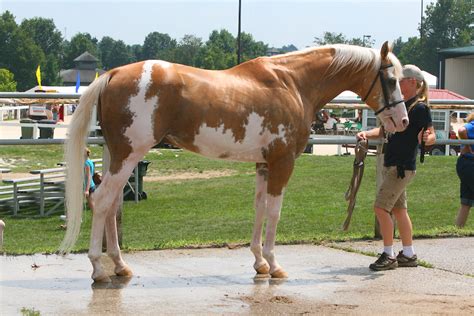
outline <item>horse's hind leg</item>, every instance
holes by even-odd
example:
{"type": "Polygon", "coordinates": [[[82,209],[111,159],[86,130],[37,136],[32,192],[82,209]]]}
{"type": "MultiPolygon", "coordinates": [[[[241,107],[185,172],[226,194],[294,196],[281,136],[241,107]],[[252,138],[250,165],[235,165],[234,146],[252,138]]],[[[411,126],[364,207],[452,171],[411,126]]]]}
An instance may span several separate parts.
{"type": "Polygon", "coordinates": [[[99,282],[105,282],[110,280],[109,276],[105,272],[100,262],[100,258],[102,254],[102,243],[104,231],[104,227],[107,227],[107,244],[108,252],[115,264],[115,273],[128,275],[132,273],[121,257],[118,241],[115,220],[115,216],[119,201],[121,191],[136,164],[142,156],[135,155],[134,159],[127,158],[123,163],[122,168],[116,173],[112,175],[110,171],[106,173],[102,182],[97,190],[92,196],[95,207],[93,211],[91,235],[89,251],[89,258],[93,266],[92,280],[99,282]]]}
{"type": "Polygon", "coordinates": [[[116,219],[116,215],[119,208],[119,201],[123,201],[123,194],[124,193],[120,192],[119,197],[116,201],[112,207],[111,211],[109,211],[106,217],[105,225],[105,229],[107,244],[107,255],[111,258],[115,265],[114,274],[121,276],[130,276],[133,274],[132,271],[124,261],[122,258],[120,249],[118,241],[118,237],[116,219]]]}
{"type": "Polygon", "coordinates": [[[268,263],[262,255],[262,233],[265,216],[267,193],[268,168],[267,164],[259,164],[256,165],[256,182],[255,205],[255,219],[251,244],[251,250],[255,256],[254,268],[257,272],[257,274],[268,274],[270,267],[268,263]]]}

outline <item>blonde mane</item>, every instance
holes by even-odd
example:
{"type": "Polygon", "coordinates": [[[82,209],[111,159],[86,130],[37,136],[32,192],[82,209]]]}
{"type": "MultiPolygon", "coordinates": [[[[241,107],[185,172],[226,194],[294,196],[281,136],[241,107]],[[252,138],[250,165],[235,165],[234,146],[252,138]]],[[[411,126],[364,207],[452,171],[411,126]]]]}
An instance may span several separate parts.
{"type": "MultiPolygon", "coordinates": [[[[328,49],[334,49],[335,51],[334,58],[328,68],[325,75],[330,77],[335,76],[340,73],[343,69],[349,65],[352,66],[354,72],[366,70],[374,71],[374,72],[380,68],[380,52],[378,49],[368,48],[352,45],[340,44],[335,44],[331,45],[327,45],[315,47],[310,47],[302,50],[269,57],[268,58],[286,60],[294,56],[298,56],[315,53],[319,50],[328,49]]],[[[395,70],[394,74],[396,78],[402,78],[402,65],[396,56],[390,52],[388,56],[395,70]]]]}

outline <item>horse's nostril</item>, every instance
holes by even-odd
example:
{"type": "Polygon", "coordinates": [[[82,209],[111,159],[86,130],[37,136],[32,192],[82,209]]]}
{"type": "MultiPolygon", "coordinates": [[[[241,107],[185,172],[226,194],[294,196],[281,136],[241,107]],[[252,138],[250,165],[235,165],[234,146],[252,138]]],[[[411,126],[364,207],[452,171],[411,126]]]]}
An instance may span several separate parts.
{"type": "Polygon", "coordinates": [[[407,128],[406,127],[408,126],[409,122],[409,121],[406,117],[405,119],[402,119],[402,123],[403,127],[407,128]]]}

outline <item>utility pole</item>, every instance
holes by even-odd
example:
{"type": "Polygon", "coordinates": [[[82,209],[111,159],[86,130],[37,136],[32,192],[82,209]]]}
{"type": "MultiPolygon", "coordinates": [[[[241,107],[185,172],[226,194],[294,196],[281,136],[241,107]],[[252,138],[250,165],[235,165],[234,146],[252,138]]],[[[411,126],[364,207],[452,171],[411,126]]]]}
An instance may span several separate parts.
{"type": "Polygon", "coordinates": [[[239,0],[238,19],[238,27],[237,46],[237,64],[240,64],[241,60],[241,0],[239,0]]]}
{"type": "Polygon", "coordinates": [[[423,11],[424,9],[423,0],[421,0],[421,4],[420,21],[420,46],[422,46],[423,42],[423,11]]]}

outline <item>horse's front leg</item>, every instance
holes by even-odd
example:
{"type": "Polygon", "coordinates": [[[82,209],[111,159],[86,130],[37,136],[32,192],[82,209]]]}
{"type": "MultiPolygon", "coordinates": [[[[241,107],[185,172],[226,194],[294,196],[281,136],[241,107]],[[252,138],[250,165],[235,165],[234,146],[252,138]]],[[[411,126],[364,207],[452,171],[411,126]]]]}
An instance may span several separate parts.
{"type": "Polygon", "coordinates": [[[267,164],[256,163],[256,181],[255,204],[255,219],[251,244],[251,250],[255,256],[254,268],[258,274],[269,274],[270,266],[262,254],[262,233],[266,207],[267,186],[268,176],[268,168],[267,164]]]}
{"type": "Polygon", "coordinates": [[[277,224],[280,218],[280,214],[283,200],[284,189],[286,186],[293,170],[294,165],[294,161],[293,157],[288,157],[279,160],[275,163],[269,165],[269,172],[267,194],[267,205],[266,209],[267,221],[265,243],[263,249],[263,255],[270,265],[270,270],[269,272],[273,278],[286,278],[288,275],[278,263],[275,257],[274,249],[276,237],[277,224]]]}

